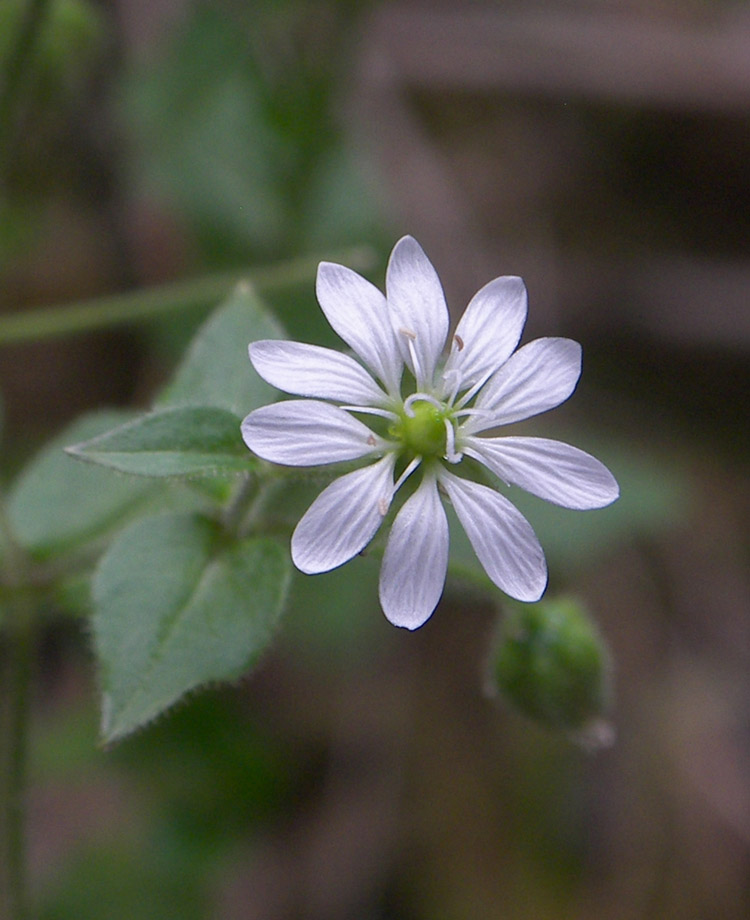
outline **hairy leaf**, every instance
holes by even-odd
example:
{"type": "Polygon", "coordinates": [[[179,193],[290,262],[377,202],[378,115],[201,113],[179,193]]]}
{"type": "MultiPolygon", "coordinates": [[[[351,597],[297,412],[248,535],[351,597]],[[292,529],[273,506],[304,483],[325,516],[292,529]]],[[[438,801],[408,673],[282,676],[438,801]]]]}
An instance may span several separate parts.
{"type": "Polygon", "coordinates": [[[216,524],[200,515],[175,513],[139,520],[119,535],[103,558],[94,579],[93,636],[100,668],[103,694],[102,734],[106,742],[121,738],[159,715],[187,692],[207,682],[234,680],[253,664],[269,642],[285,601],[289,576],[288,554],[276,542],[257,537],[226,545],[216,524]]]}
{"type": "Polygon", "coordinates": [[[253,409],[274,400],[277,392],[260,378],[249,361],[248,346],[250,342],[262,339],[275,339],[285,337],[282,328],[266,309],[256,292],[247,284],[240,284],[225,302],[215,311],[198,332],[174,378],[156,404],[161,407],[174,406],[215,406],[243,417],[253,409]]]}
{"type": "Polygon", "coordinates": [[[65,454],[64,448],[71,443],[91,438],[123,422],[131,416],[125,412],[107,411],[87,415],[79,419],[48,444],[25,468],[11,487],[8,499],[9,517],[15,536],[25,548],[41,553],[50,553],[68,548],[106,532],[130,514],[153,494],[154,485],[145,481],[116,476],[109,472],[84,466],[65,454]]]}
{"type": "Polygon", "coordinates": [[[68,453],[81,459],[107,466],[122,472],[157,477],[221,474],[248,471],[251,467],[252,459],[242,440],[240,432],[240,419],[232,413],[215,407],[184,407],[155,411],[96,437],[68,448],[68,453]]]}

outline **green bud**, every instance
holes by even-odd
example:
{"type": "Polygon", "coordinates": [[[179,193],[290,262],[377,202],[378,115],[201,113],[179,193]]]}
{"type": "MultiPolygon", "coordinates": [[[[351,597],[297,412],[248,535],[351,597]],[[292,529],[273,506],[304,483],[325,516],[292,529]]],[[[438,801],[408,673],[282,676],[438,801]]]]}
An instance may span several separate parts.
{"type": "Polygon", "coordinates": [[[583,741],[593,745],[606,744],[604,715],[608,707],[611,687],[608,650],[594,623],[580,603],[572,598],[561,597],[537,603],[510,607],[500,626],[498,643],[493,664],[498,687],[508,700],[526,715],[550,726],[578,733],[583,741]]]}

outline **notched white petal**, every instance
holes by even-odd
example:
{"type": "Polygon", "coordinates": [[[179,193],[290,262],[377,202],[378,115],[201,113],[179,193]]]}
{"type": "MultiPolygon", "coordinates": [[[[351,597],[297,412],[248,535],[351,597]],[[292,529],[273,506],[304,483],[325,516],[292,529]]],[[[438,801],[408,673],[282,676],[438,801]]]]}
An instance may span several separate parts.
{"type": "Polygon", "coordinates": [[[357,459],[382,450],[383,442],[372,431],[342,408],[313,400],[290,400],[262,407],[249,414],[242,423],[242,436],[247,446],[260,457],[271,462],[292,466],[312,466],[357,459]]]}
{"type": "Polygon", "coordinates": [[[413,237],[407,235],[397,242],[391,254],[386,275],[386,291],[393,327],[396,331],[403,330],[399,335],[399,344],[403,358],[417,377],[417,389],[424,389],[432,385],[436,365],[445,343],[449,324],[449,316],[444,294],[438,275],[421,247],[413,237]]]}
{"type": "Polygon", "coordinates": [[[386,402],[386,395],[365,369],[352,358],[335,350],[318,346],[281,340],[263,340],[249,344],[249,355],[255,369],[268,383],[287,393],[321,399],[330,399],[355,405],[378,406],[386,402]]]}
{"type": "Polygon", "coordinates": [[[491,377],[479,393],[475,406],[483,411],[469,418],[464,429],[470,433],[526,419],[556,407],[569,398],[575,388],[581,373],[581,346],[571,339],[550,337],[537,339],[522,347],[491,377]]]}
{"type": "MultiPolygon", "coordinates": [[[[468,389],[484,379],[501,367],[518,345],[527,316],[527,295],[525,286],[521,278],[514,276],[504,276],[495,279],[480,289],[470,302],[458,324],[444,372],[450,382],[452,374],[457,373],[461,390],[468,389]]],[[[453,388],[449,382],[447,389],[453,388]]]]}
{"type": "Polygon", "coordinates": [[[506,483],[516,485],[537,496],[564,507],[579,510],[600,508],[610,504],[619,497],[619,487],[612,473],[598,460],[584,451],[563,442],[543,438],[515,437],[491,438],[471,437],[466,439],[464,447],[466,453],[483,463],[506,483]]]}
{"type": "Polygon", "coordinates": [[[415,493],[405,502],[395,519],[385,551],[380,574],[380,601],[385,615],[394,625],[411,629],[419,628],[431,615],[439,602],[444,586],[448,559],[449,539],[447,518],[438,494],[437,485],[434,476],[426,476],[415,493]]]}
{"type": "Polygon", "coordinates": [[[299,570],[307,574],[317,574],[336,568],[352,558],[370,542],[380,525],[392,499],[394,457],[388,455],[376,463],[338,478],[319,495],[299,522],[293,534],[291,545],[292,559],[299,570]]]}
{"type": "Polygon", "coordinates": [[[490,579],[509,596],[521,601],[531,602],[539,599],[544,592],[547,581],[547,569],[543,551],[531,526],[516,508],[503,496],[489,487],[459,478],[442,470],[439,479],[450,499],[477,556],[490,579]]]}
{"type": "Polygon", "coordinates": [[[392,326],[385,297],[379,289],[354,271],[336,263],[321,262],[318,269],[316,291],[319,303],[330,325],[343,340],[359,355],[392,395],[397,394],[402,374],[403,362],[397,338],[392,326]]]}

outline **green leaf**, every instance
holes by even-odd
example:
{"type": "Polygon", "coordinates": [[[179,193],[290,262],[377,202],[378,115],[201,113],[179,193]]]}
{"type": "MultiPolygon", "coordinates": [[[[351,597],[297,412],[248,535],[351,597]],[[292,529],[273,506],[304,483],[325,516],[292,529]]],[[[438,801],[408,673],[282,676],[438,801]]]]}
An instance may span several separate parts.
{"type": "Polygon", "coordinates": [[[154,477],[211,475],[249,471],[253,459],[242,441],[240,430],[240,419],[232,413],[215,407],[185,407],[157,411],[141,417],[85,442],[67,448],[68,453],[81,459],[107,466],[122,472],[154,477]]]}
{"type": "Polygon", "coordinates": [[[181,406],[214,406],[243,417],[255,408],[273,401],[277,395],[276,391],[261,379],[253,368],[248,356],[248,343],[261,339],[276,339],[285,337],[282,328],[266,309],[261,300],[249,284],[244,283],[237,286],[233,294],[215,311],[198,332],[172,383],[168,386],[157,403],[158,407],[181,406]]]}
{"type": "MultiPolygon", "coordinates": [[[[270,99],[254,76],[250,34],[262,35],[263,28],[252,28],[245,13],[231,19],[209,3],[192,4],[173,40],[166,42],[150,68],[132,68],[124,81],[121,102],[137,162],[137,175],[147,188],[157,188],[178,206],[209,252],[226,254],[227,245],[245,253],[270,254],[289,241],[288,204],[281,177],[289,184],[290,159],[294,152],[287,136],[291,127],[287,118],[280,129],[275,126],[279,115],[269,110],[270,99]]],[[[268,36],[260,43],[264,54],[270,51],[268,36]]],[[[320,138],[320,131],[310,132],[307,137],[320,138]]]]}
{"type": "Polygon", "coordinates": [[[128,412],[106,411],[84,416],[67,428],[41,451],[22,472],[11,488],[8,503],[10,521],[17,539],[26,548],[42,554],[64,550],[105,533],[143,504],[154,491],[154,485],[147,481],[115,476],[110,472],[81,464],[65,454],[65,445],[91,438],[123,422],[131,416],[128,412]]]}
{"type": "Polygon", "coordinates": [[[255,537],[227,546],[216,523],[195,514],[172,513],[138,521],[119,535],[103,558],[94,579],[93,636],[100,666],[103,695],[102,735],[107,742],[121,738],[159,715],[188,691],[208,682],[234,680],[251,666],[269,642],[285,600],[289,578],[288,554],[274,541],[255,537]]]}

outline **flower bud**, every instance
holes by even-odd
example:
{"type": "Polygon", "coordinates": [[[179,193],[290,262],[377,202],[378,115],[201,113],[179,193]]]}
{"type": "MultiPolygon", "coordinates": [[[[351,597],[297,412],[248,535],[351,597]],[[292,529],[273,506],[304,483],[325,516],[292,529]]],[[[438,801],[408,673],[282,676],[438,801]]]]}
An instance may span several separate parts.
{"type": "Polygon", "coordinates": [[[499,639],[493,660],[494,676],[503,695],[524,714],[546,725],[574,732],[583,743],[596,747],[611,742],[611,731],[602,717],[607,710],[611,693],[609,659],[606,646],[593,621],[578,601],[568,597],[560,597],[533,604],[509,606],[499,628],[499,639]]]}

